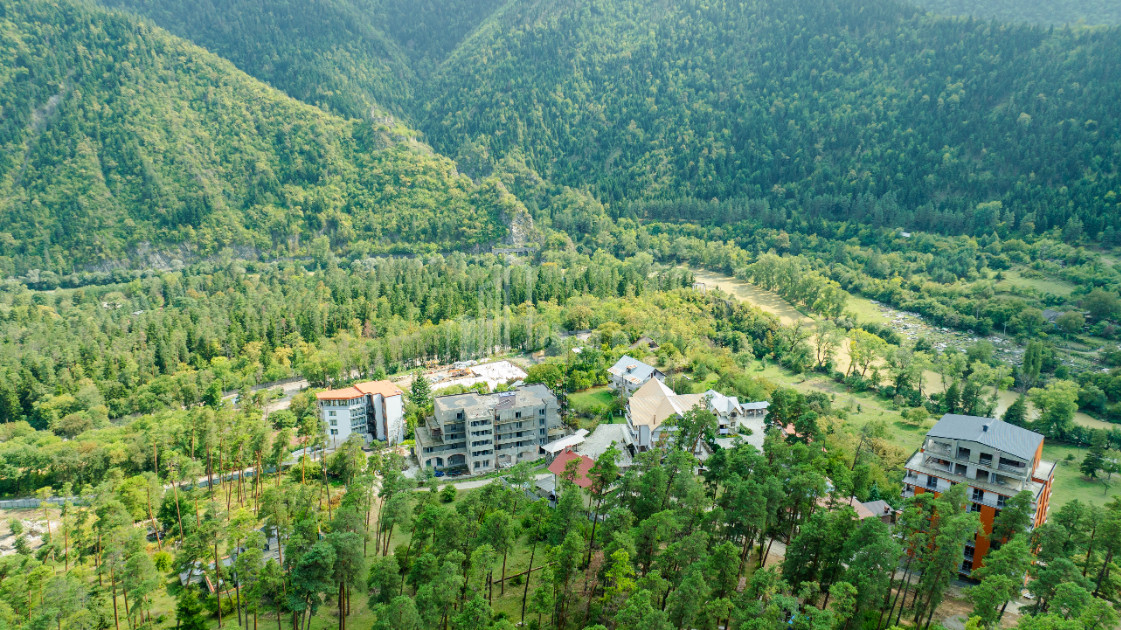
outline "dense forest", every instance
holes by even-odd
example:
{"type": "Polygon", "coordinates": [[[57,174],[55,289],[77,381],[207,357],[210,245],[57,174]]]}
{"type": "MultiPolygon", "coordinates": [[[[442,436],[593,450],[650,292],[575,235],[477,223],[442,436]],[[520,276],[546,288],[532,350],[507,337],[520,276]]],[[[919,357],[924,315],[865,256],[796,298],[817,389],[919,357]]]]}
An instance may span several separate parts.
{"type": "Polygon", "coordinates": [[[1112,31],[1068,31],[931,19],[893,3],[745,2],[741,3],[681,2],[668,7],[624,1],[571,5],[513,3],[449,58],[431,87],[420,125],[434,146],[453,156],[482,152],[497,160],[516,151],[544,177],[574,186],[590,186],[601,201],[759,198],[800,211],[811,205],[823,206],[833,217],[911,229],[983,234],[993,228],[977,205],[1000,200],[1015,223],[1046,229],[1078,218],[1091,236],[1103,231],[1117,212],[1117,156],[1111,112],[1116,96],[1121,39],[1112,31]],[[862,195],[880,199],[885,213],[877,217],[852,214],[849,201],[862,195]]]}
{"type": "Polygon", "coordinates": [[[694,199],[763,204],[781,212],[888,227],[981,235],[1005,229],[1024,236],[1058,227],[1108,243],[1118,210],[1115,102],[1121,41],[1112,30],[1057,30],[930,17],[894,3],[819,5],[811,2],[679,3],[665,11],[623,0],[586,5],[347,2],[316,3],[317,20],[301,20],[301,2],[223,4],[223,21],[206,20],[216,9],[202,2],[117,3],[229,59],[241,69],[298,99],[340,114],[344,119],[281,97],[212,56],[134,18],[68,2],[52,5],[18,2],[5,7],[5,55],[18,62],[3,77],[3,230],[0,261],[7,272],[69,272],[117,264],[128,254],[149,263],[211,255],[226,247],[256,256],[305,255],[318,235],[345,255],[468,248],[501,240],[503,216],[517,212],[517,199],[460,178],[451,162],[429,152],[405,121],[473,178],[506,173],[510,191],[530,204],[539,180],[575,190],[574,195],[555,196],[549,214],[579,214],[588,203],[605,205],[617,214],[650,202],[695,206],[694,199]]]}
{"type": "Polygon", "coordinates": [[[1025,22],[1056,25],[1121,25],[1121,7],[1110,0],[1083,0],[1063,2],[1039,2],[1035,0],[986,0],[982,2],[963,0],[912,0],[913,3],[933,13],[954,16],[970,16],[982,19],[993,19],[1005,22],[1025,22]]]}
{"type": "Polygon", "coordinates": [[[172,259],[212,255],[224,248],[277,255],[308,255],[317,238],[326,238],[330,247],[353,255],[459,248],[494,242],[506,233],[499,216],[518,213],[517,203],[496,183],[477,185],[457,173],[453,163],[414,141],[415,132],[398,125],[338,118],[283,96],[232,68],[229,63],[138,21],[70,2],[51,4],[23,1],[6,3],[0,15],[0,55],[16,63],[5,64],[0,79],[0,268],[6,274],[36,269],[65,272],[92,265],[128,264],[126,256],[142,267],[152,263],[142,254],[147,247],[172,259]]]}

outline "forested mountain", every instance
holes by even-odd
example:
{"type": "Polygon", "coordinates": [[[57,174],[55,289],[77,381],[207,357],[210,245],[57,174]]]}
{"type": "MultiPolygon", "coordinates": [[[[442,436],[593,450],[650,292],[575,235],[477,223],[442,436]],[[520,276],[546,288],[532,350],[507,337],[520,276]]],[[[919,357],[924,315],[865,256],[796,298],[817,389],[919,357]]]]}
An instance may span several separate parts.
{"type": "Polygon", "coordinates": [[[401,114],[410,111],[419,76],[429,73],[501,0],[430,0],[403,2],[386,0],[101,0],[104,5],[128,10],[146,16],[170,32],[193,41],[233,62],[237,67],[300,100],[350,117],[365,117],[374,105],[401,114]]]}
{"type": "Polygon", "coordinates": [[[1055,2],[1036,0],[987,0],[980,2],[969,0],[911,0],[917,5],[929,11],[944,15],[971,16],[983,19],[994,19],[1007,22],[1023,22],[1060,25],[1068,24],[1109,25],[1121,24],[1121,4],[1111,0],[1071,0],[1055,2]]]}
{"type": "Polygon", "coordinates": [[[0,269],[6,273],[37,269],[67,271],[97,263],[113,263],[147,244],[182,255],[209,254],[228,246],[254,252],[303,255],[318,236],[347,254],[468,247],[498,239],[504,231],[498,216],[514,200],[495,182],[479,186],[457,173],[453,163],[412,140],[416,133],[402,126],[338,118],[288,98],[241,73],[224,60],[132,18],[72,2],[47,3],[16,0],[0,7],[0,84],[0,269]]]}
{"type": "Polygon", "coordinates": [[[483,154],[494,160],[518,152],[547,179],[574,186],[590,186],[604,203],[638,199],[762,197],[796,212],[929,229],[986,233],[999,223],[1014,222],[1026,229],[1061,226],[1077,215],[1092,236],[1117,218],[1118,128],[1114,110],[1121,91],[1121,38],[1115,30],[1061,31],[926,17],[914,9],[890,2],[773,0],[657,4],[630,0],[587,3],[511,2],[446,61],[426,97],[421,126],[434,146],[450,155],[483,154]],[[882,199],[874,216],[851,216],[853,198],[882,199]]]}
{"type": "Polygon", "coordinates": [[[555,185],[584,189],[621,215],[632,202],[750,199],[791,214],[954,233],[988,234],[998,228],[1028,234],[1071,224],[1074,231],[1099,239],[1121,211],[1118,189],[1118,122],[1111,109],[1121,94],[1121,38],[1115,30],[1061,30],[936,17],[892,0],[684,2],[663,6],[632,0],[603,0],[587,3],[342,0],[311,4],[297,0],[239,0],[219,6],[209,0],[103,0],[137,12],[229,59],[242,69],[308,103],[363,119],[375,105],[409,121],[441,152],[456,159],[475,178],[505,160],[500,175],[513,163],[555,185]]]}

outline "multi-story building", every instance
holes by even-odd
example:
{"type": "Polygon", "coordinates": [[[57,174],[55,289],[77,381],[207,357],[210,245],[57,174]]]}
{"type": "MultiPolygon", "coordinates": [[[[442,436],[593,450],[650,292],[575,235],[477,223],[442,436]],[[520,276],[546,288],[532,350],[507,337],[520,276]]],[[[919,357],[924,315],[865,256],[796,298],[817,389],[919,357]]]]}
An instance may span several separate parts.
{"type": "Polygon", "coordinates": [[[398,387],[387,381],[371,381],[340,389],[324,391],[317,394],[318,407],[329,442],[329,446],[338,446],[352,434],[361,434],[367,443],[375,439],[387,442],[392,445],[401,442],[404,438],[405,429],[403,417],[403,393],[398,387]]]}
{"type": "Polygon", "coordinates": [[[1047,517],[1055,464],[1042,460],[1043,438],[1041,434],[995,419],[947,414],[927,433],[923,446],[906,462],[903,495],[908,497],[927,492],[938,494],[957,484],[968,485],[966,497],[972,502],[971,510],[979,513],[985,530],[964,548],[960,572],[967,575],[981,566],[990,546],[989,536],[995,519],[1010,498],[1025,490],[1032,493],[1034,517],[1031,524],[1032,528],[1042,525],[1047,517]]]}
{"type": "Polygon", "coordinates": [[[665,377],[663,373],[652,366],[624,354],[612,367],[608,368],[609,387],[625,396],[629,396],[646,383],[653,379],[663,381],[665,377]]]}
{"type": "Polygon", "coordinates": [[[558,400],[546,386],[537,384],[518,388],[512,391],[487,394],[469,393],[435,397],[434,402],[434,415],[425,425],[416,428],[416,453],[421,465],[436,469],[465,469],[472,474],[489,471],[525,460],[534,460],[540,456],[540,446],[549,442],[549,433],[560,426],[558,400]]]}
{"type": "Polygon", "coordinates": [[[660,441],[668,420],[684,414],[697,405],[703,405],[716,416],[719,436],[732,436],[740,432],[740,426],[751,428],[758,441],[758,448],[761,448],[764,433],[763,418],[766,413],[767,403],[740,403],[737,397],[729,397],[713,390],[698,394],[677,394],[661,381],[657,379],[650,379],[633,394],[627,403],[626,412],[627,425],[638,450],[647,450],[660,441]]]}

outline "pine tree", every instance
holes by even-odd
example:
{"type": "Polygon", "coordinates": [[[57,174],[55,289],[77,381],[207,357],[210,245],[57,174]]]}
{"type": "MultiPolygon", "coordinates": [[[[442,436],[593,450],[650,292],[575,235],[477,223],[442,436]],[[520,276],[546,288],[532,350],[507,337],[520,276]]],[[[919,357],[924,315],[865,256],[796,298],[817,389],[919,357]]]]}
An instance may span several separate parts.
{"type": "Polygon", "coordinates": [[[1097,479],[1098,475],[1098,471],[1102,469],[1105,464],[1104,459],[1100,451],[1092,448],[1087,453],[1080,465],[1080,470],[1085,477],[1092,479],[1097,479]]]}
{"type": "Polygon", "coordinates": [[[189,587],[182,590],[177,600],[176,607],[176,617],[179,630],[206,630],[207,626],[202,603],[198,599],[195,588],[189,587]]]}
{"type": "Polygon", "coordinates": [[[417,369],[414,373],[410,394],[410,402],[421,410],[425,411],[432,402],[432,394],[431,387],[428,381],[424,376],[421,370],[417,369]]]}
{"type": "Polygon", "coordinates": [[[1026,401],[1025,397],[1021,395],[1006,409],[1003,415],[1002,420],[1007,423],[1022,427],[1026,425],[1027,420],[1026,409],[1026,401]]]}

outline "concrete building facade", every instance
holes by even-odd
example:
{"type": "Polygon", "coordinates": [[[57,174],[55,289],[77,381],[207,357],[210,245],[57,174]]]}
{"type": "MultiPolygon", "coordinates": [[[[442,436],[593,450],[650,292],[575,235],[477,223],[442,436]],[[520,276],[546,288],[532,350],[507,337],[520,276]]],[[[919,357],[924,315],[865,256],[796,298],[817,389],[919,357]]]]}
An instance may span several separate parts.
{"type": "Polygon", "coordinates": [[[923,446],[906,462],[903,497],[930,492],[937,495],[956,484],[965,484],[967,488],[966,498],[971,501],[971,511],[979,513],[985,530],[964,548],[960,573],[967,575],[980,566],[992,543],[989,538],[996,517],[1012,497],[1025,490],[1032,493],[1034,514],[1031,525],[1033,529],[1046,521],[1056,464],[1042,460],[1043,435],[999,420],[946,413],[927,434],[923,446]]]}
{"type": "Polygon", "coordinates": [[[318,408],[330,446],[336,446],[346,441],[351,434],[360,434],[367,443],[376,439],[394,445],[402,441],[405,435],[403,392],[395,385],[387,381],[371,381],[340,389],[324,391],[317,394],[318,408]]]}
{"type": "Polygon", "coordinates": [[[463,468],[472,474],[490,471],[522,461],[536,460],[540,455],[540,447],[550,442],[550,432],[560,428],[559,401],[546,386],[537,384],[518,388],[512,391],[487,394],[469,393],[436,397],[434,401],[434,416],[416,430],[416,454],[420,465],[438,470],[463,468]]]}

